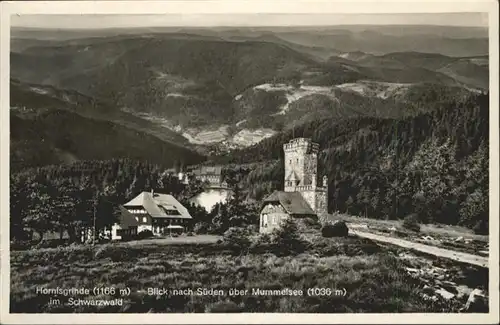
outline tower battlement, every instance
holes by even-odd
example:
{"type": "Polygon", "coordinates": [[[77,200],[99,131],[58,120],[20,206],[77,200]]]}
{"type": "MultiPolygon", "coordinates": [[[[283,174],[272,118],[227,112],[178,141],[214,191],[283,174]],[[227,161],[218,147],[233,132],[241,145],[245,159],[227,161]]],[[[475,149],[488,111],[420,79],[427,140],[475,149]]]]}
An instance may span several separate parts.
{"type": "Polygon", "coordinates": [[[319,150],[319,144],[315,143],[309,138],[295,138],[286,143],[283,146],[284,152],[298,150],[302,151],[306,153],[315,153],[317,154],[319,150]]]}

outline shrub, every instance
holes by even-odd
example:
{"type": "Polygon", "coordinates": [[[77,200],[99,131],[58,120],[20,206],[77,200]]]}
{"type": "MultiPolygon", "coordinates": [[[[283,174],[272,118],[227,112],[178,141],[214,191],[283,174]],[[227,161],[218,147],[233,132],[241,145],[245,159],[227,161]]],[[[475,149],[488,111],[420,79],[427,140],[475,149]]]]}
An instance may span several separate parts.
{"type": "Polygon", "coordinates": [[[153,237],[155,235],[149,230],[141,230],[136,236],[137,239],[144,239],[153,237]]]}
{"type": "Polygon", "coordinates": [[[257,241],[261,243],[266,243],[266,244],[271,242],[271,236],[267,233],[261,233],[263,234],[259,234],[258,238],[257,236],[257,241]]]}
{"type": "Polygon", "coordinates": [[[225,245],[236,253],[238,253],[244,250],[249,248],[250,244],[249,233],[247,229],[238,227],[232,227],[223,233],[223,241],[225,245]]]}
{"type": "Polygon", "coordinates": [[[213,304],[208,305],[205,310],[205,312],[210,313],[239,313],[243,311],[243,308],[235,303],[236,302],[228,301],[220,301],[213,304]]]}
{"type": "Polygon", "coordinates": [[[488,235],[489,233],[489,225],[488,221],[481,219],[483,220],[479,220],[473,228],[474,233],[480,235],[488,235]]]}
{"type": "Polygon", "coordinates": [[[195,234],[204,234],[208,233],[210,226],[208,223],[204,222],[198,222],[200,223],[196,223],[193,230],[195,234]]]}
{"type": "Polygon", "coordinates": [[[421,231],[420,230],[420,226],[418,216],[415,214],[411,214],[407,216],[406,216],[403,221],[402,226],[407,229],[410,230],[417,232],[421,231]]]}
{"type": "Polygon", "coordinates": [[[305,227],[316,229],[320,229],[321,227],[320,217],[316,218],[309,217],[305,218],[302,221],[305,227]]]}
{"type": "Polygon", "coordinates": [[[120,262],[127,259],[129,256],[129,251],[126,247],[114,246],[102,246],[96,249],[94,256],[96,259],[109,258],[114,262],[120,262]]]}
{"type": "Polygon", "coordinates": [[[345,222],[343,221],[337,220],[332,224],[328,224],[324,226],[321,230],[323,238],[324,237],[347,237],[348,235],[349,230],[345,222]]]}
{"type": "Polygon", "coordinates": [[[272,248],[271,236],[270,235],[266,233],[262,233],[257,236],[254,236],[253,240],[250,247],[250,251],[253,253],[259,254],[260,253],[268,252],[273,249],[272,248]]]}
{"type": "Polygon", "coordinates": [[[257,225],[251,224],[246,227],[248,232],[252,234],[253,233],[258,233],[259,231],[259,226],[257,225]]]}
{"type": "Polygon", "coordinates": [[[271,235],[271,240],[272,244],[276,245],[277,253],[285,255],[303,252],[305,249],[306,244],[300,237],[297,226],[295,222],[292,218],[286,218],[282,223],[281,227],[274,229],[271,235]]]}

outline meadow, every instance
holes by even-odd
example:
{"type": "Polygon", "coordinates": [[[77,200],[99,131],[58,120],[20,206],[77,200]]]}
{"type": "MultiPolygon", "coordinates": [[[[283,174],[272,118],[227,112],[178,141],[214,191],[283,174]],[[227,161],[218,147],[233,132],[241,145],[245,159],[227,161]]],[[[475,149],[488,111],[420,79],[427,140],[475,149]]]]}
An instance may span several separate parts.
{"type": "Polygon", "coordinates": [[[299,254],[285,255],[258,245],[252,245],[248,251],[236,253],[222,243],[171,245],[161,241],[149,241],[142,244],[132,243],[115,243],[93,246],[78,245],[58,248],[36,249],[11,252],[11,292],[10,311],[28,313],[116,312],[135,313],[271,312],[334,313],[381,312],[452,312],[460,306],[446,300],[428,301],[422,295],[423,285],[419,280],[409,276],[395,254],[381,248],[370,240],[351,236],[346,238],[315,238],[305,251],[299,254]],[[92,293],[72,298],[110,300],[123,297],[123,304],[112,306],[70,305],[70,296],[36,294],[36,288],[88,288],[92,293]],[[225,295],[183,295],[148,293],[148,288],[175,289],[216,289],[225,295]],[[303,291],[303,295],[252,295],[252,289],[271,290],[286,289],[303,291]],[[308,288],[332,289],[331,294],[307,295],[308,288]],[[115,293],[92,294],[93,287],[116,288],[115,293]],[[230,289],[249,289],[249,294],[234,296],[228,295],[230,289]],[[120,289],[130,288],[130,295],[120,296],[120,289]],[[57,303],[50,303],[50,299],[57,299],[57,303]]]}

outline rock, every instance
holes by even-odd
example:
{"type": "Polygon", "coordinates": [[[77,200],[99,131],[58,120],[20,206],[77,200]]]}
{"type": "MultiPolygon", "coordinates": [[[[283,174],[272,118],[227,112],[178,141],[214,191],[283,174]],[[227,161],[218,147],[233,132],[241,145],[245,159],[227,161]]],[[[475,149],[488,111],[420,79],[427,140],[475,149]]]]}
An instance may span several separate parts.
{"type": "Polygon", "coordinates": [[[421,270],[413,268],[405,267],[407,268],[405,268],[407,272],[411,275],[415,276],[420,273],[421,273],[421,270]]]}
{"type": "Polygon", "coordinates": [[[455,297],[456,296],[452,293],[451,293],[444,289],[440,288],[435,291],[435,292],[443,297],[444,299],[449,300],[455,297]]]}
{"type": "Polygon", "coordinates": [[[426,241],[433,241],[434,239],[433,237],[429,236],[422,236],[421,238],[426,241]]]}
{"type": "Polygon", "coordinates": [[[464,237],[460,236],[461,237],[457,237],[455,240],[455,242],[460,242],[464,241],[464,237]]]}
{"type": "Polygon", "coordinates": [[[392,226],[392,227],[388,229],[391,231],[397,231],[396,227],[392,226]]]}
{"type": "Polygon", "coordinates": [[[432,296],[425,293],[423,293],[422,296],[425,300],[429,300],[436,301],[439,299],[436,296],[432,295],[432,296]]]}
{"type": "Polygon", "coordinates": [[[457,298],[459,298],[459,299],[465,296],[469,296],[473,290],[467,286],[465,285],[459,285],[455,287],[457,291],[457,298]]]}
{"type": "Polygon", "coordinates": [[[424,285],[423,289],[421,290],[426,294],[432,294],[434,290],[428,285],[424,285]]]}
{"type": "Polygon", "coordinates": [[[454,294],[458,294],[458,290],[456,288],[456,283],[449,281],[444,281],[441,283],[441,287],[450,292],[454,294]]]}
{"type": "Polygon", "coordinates": [[[432,282],[431,281],[424,278],[420,278],[421,282],[422,282],[428,285],[432,282]]]}
{"type": "Polygon", "coordinates": [[[488,310],[488,301],[487,301],[485,293],[481,290],[476,288],[470,294],[467,302],[463,309],[460,311],[473,312],[487,312],[488,310]]]}
{"type": "Polygon", "coordinates": [[[322,229],[322,236],[325,237],[347,237],[349,232],[349,230],[345,222],[343,221],[338,220],[331,224],[325,225],[322,229]]]}

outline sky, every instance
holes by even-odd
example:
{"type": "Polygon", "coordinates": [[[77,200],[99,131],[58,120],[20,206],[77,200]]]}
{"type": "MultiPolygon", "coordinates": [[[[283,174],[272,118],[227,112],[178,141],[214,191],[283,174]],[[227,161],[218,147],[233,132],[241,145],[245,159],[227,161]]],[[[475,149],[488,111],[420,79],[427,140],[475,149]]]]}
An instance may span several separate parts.
{"type": "Polygon", "coordinates": [[[190,14],[140,15],[111,15],[107,14],[97,15],[49,15],[45,14],[31,15],[11,15],[11,26],[16,27],[48,28],[67,29],[95,29],[112,28],[186,26],[198,27],[205,26],[310,26],[351,25],[432,25],[488,27],[487,13],[437,13],[415,14],[410,14],[204,14],[200,15],[190,14]]]}

